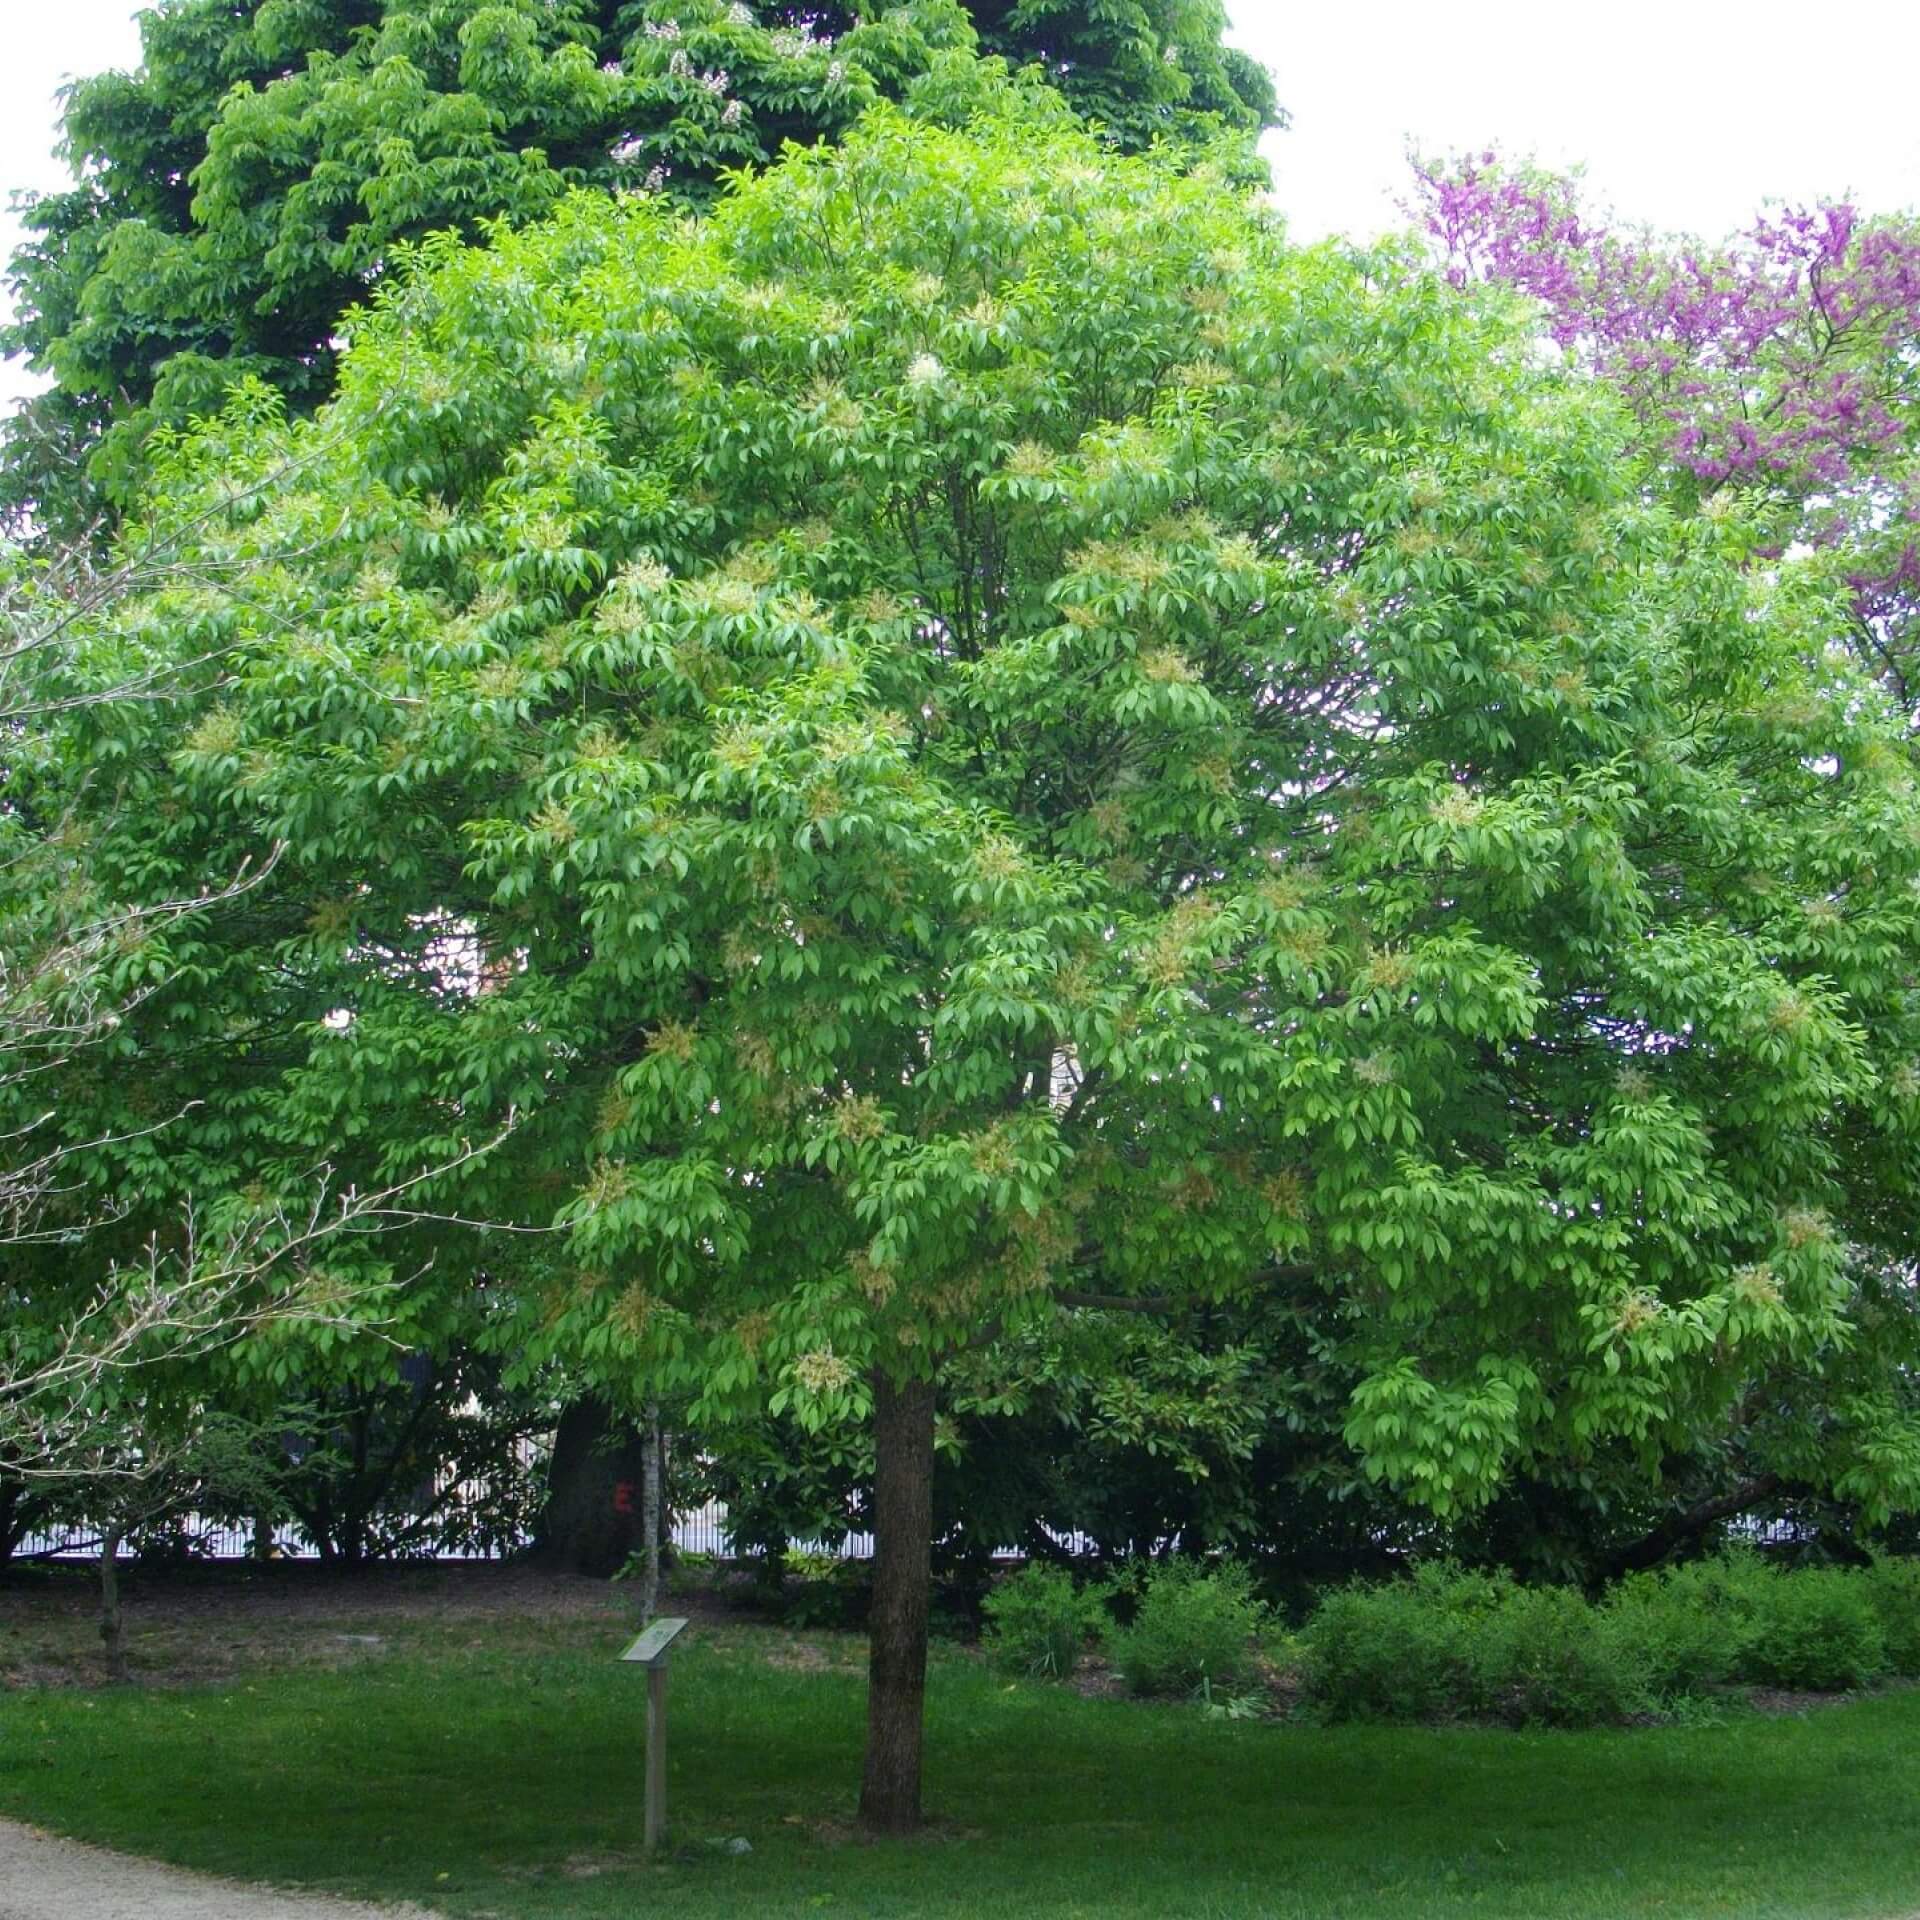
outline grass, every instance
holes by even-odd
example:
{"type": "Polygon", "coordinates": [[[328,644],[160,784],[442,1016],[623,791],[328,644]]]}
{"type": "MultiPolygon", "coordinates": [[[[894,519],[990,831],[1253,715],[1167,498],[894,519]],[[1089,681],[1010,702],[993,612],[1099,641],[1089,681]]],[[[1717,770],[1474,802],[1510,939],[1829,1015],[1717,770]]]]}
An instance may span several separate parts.
{"type": "Polygon", "coordinates": [[[305,1645],[337,1644],[346,1663],[243,1664],[221,1685],[113,1690],[16,1687],[0,1694],[0,1812],[122,1849],[237,1876],[431,1904],[474,1917],[666,1916],[1216,1916],[1242,1920],[1413,1920],[1426,1916],[1800,1920],[1911,1914],[1920,1904],[1920,1690],[1892,1693],[1804,1716],[1605,1734],[1397,1731],[1209,1721],[1191,1709],[1135,1706],[1002,1679],[960,1650],[937,1656],[930,1686],[927,1838],[869,1846],[850,1832],[864,1709],[856,1641],[705,1624],[682,1638],[672,1673],[669,1783],[675,1847],[659,1865],[638,1855],[643,1679],[612,1659],[629,1629],[614,1612],[450,1622],[430,1616],[369,1621],[346,1612],[304,1624],[305,1645]],[[334,1639],[373,1624],[378,1646],[334,1639]]]}

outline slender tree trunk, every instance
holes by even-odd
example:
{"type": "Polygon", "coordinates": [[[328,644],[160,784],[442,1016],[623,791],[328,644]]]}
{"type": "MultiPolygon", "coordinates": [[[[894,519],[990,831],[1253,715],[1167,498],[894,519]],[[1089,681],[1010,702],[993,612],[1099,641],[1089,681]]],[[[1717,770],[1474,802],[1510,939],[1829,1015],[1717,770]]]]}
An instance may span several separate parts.
{"type": "Polygon", "coordinates": [[[859,1815],[862,1826],[874,1833],[902,1835],[920,1824],[924,1699],[930,1594],[931,1508],[935,1401],[932,1382],[916,1380],[898,1384],[877,1373],[874,1380],[874,1579],[871,1618],[868,1734],[859,1815]]]}
{"type": "Polygon", "coordinates": [[[100,1541],[98,1568],[100,1595],[100,1632],[108,1679],[115,1684],[127,1683],[130,1678],[124,1643],[123,1622],[119,1591],[117,1557],[125,1531],[117,1524],[108,1524],[100,1541]]]}
{"type": "Polygon", "coordinates": [[[656,1408],[655,1441],[654,1452],[659,1478],[659,1515],[660,1563],[663,1575],[674,1566],[674,1548],[671,1539],[673,1503],[672,1451],[670,1431],[658,1425],[656,1408]]]}
{"type": "Polygon", "coordinates": [[[645,1451],[641,1509],[643,1567],[640,1591],[640,1614],[643,1624],[653,1618],[659,1604],[661,1563],[660,1545],[662,1484],[661,1477],[661,1441],[657,1403],[650,1403],[647,1409],[647,1443],[645,1451]]]}

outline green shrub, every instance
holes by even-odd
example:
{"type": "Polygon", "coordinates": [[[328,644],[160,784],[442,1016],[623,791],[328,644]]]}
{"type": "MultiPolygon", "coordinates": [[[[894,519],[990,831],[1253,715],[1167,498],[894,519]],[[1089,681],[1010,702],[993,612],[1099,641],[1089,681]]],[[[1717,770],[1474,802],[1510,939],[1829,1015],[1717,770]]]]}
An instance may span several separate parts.
{"type": "Polygon", "coordinates": [[[1409,1723],[1447,1719],[1464,1711],[1475,1686],[1471,1649],[1472,1616],[1437,1603],[1433,1592],[1405,1582],[1386,1585],[1344,1587],[1326,1594],[1300,1637],[1304,1685],[1308,1699],[1329,1719],[1409,1723]]]}
{"type": "Polygon", "coordinates": [[[871,1561],[838,1559],[826,1554],[791,1552],[786,1561],[789,1578],[783,1589],[780,1605],[781,1617],[787,1625],[803,1630],[830,1628],[857,1628],[864,1625],[871,1607],[872,1569],[871,1561]]]}
{"type": "Polygon", "coordinates": [[[1888,1671],[1887,1648],[1869,1582],[1859,1574],[1832,1569],[1803,1569],[1768,1578],[1750,1639],[1741,1654],[1737,1677],[1778,1686],[1826,1690],[1846,1689],[1870,1683],[1888,1671]]]}
{"type": "Polygon", "coordinates": [[[1726,1591],[1684,1569],[1631,1575],[1610,1592],[1603,1609],[1621,1638],[1641,1651],[1648,1684],[1656,1696],[1667,1699],[1701,1696],[1729,1678],[1752,1631],[1752,1612],[1726,1604],[1726,1591]]]}
{"type": "Polygon", "coordinates": [[[1711,1619],[1724,1631],[1735,1650],[1733,1664],[1737,1668],[1740,1651],[1758,1629],[1780,1574],[1755,1548],[1735,1546],[1709,1558],[1684,1563],[1667,1570],[1663,1576],[1672,1589],[1676,1604],[1711,1619]]]}
{"type": "MultiPolygon", "coordinates": [[[[677,1595],[685,1595],[697,1592],[711,1585],[720,1573],[720,1563],[714,1554],[697,1550],[675,1548],[664,1575],[667,1592],[677,1595]]],[[[640,1556],[632,1556],[628,1563],[629,1567],[640,1556]]],[[[621,1577],[631,1577],[623,1567],[621,1577]]]]}
{"type": "Polygon", "coordinates": [[[1580,1592],[1563,1588],[1525,1588],[1513,1586],[1469,1638],[1474,1678],[1470,1704],[1516,1724],[1578,1727],[1617,1724],[1652,1707],[1655,1701],[1649,1656],[1617,1615],[1590,1604],[1580,1592]]]}
{"type": "Polygon", "coordinates": [[[1245,1685],[1254,1675],[1253,1643],[1265,1621],[1265,1609],[1253,1593],[1250,1570],[1230,1561],[1211,1568],[1183,1560],[1158,1563],[1142,1575],[1138,1610],[1132,1624],[1110,1635],[1112,1657],[1131,1689],[1142,1694],[1187,1694],[1206,1684],[1214,1690],[1245,1685]]]}
{"type": "Polygon", "coordinates": [[[1888,1670],[1901,1676],[1920,1677],[1920,1558],[1886,1556],[1879,1559],[1862,1577],[1881,1629],[1888,1670]]]}
{"type": "Polygon", "coordinates": [[[1819,1569],[1778,1572],[1749,1550],[1623,1580],[1598,1607],[1573,1590],[1520,1587],[1504,1574],[1464,1574],[1445,1563],[1421,1568],[1409,1582],[1337,1590],[1324,1597],[1301,1637],[1306,1697],[1326,1718],[1415,1722],[1474,1717],[1568,1727],[1619,1723],[1664,1702],[1698,1700],[1729,1679],[1815,1689],[1860,1687],[1887,1671],[1920,1672],[1920,1561],[1883,1561],[1867,1574],[1819,1569]]]}
{"type": "Polygon", "coordinates": [[[1497,1614],[1515,1588],[1514,1576],[1505,1570],[1466,1571],[1450,1560],[1422,1562],[1412,1571],[1411,1586],[1425,1603],[1467,1623],[1497,1614]]]}
{"type": "Polygon", "coordinates": [[[1654,1687],[1665,1696],[1699,1694],[1726,1680],[1825,1690],[1863,1686],[1888,1670],[1920,1671],[1920,1567],[1886,1561],[1868,1573],[1814,1568],[1778,1571],[1750,1549],[1738,1549],[1654,1574],[1634,1576],[1616,1589],[1607,1606],[1651,1658],[1654,1687]]]}
{"type": "Polygon", "coordinates": [[[1303,1634],[1305,1684],[1309,1700],[1330,1719],[1430,1722],[1466,1717],[1493,1717],[1520,1724],[1579,1726],[1614,1723],[1647,1709],[1653,1698],[1647,1659],[1615,1621],[1571,1590],[1521,1588],[1504,1574],[1467,1574],[1445,1564],[1422,1567],[1409,1582],[1338,1590],[1325,1597],[1303,1634]]]}
{"type": "Polygon", "coordinates": [[[1064,1679],[1072,1674],[1087,1636],[1101,1627],[1105,1617],[1099,1590],[1079,1588],[1067,1570],[1035,1563],[994,1586],[982,1603],[988,1624],[983,1642],[994,1663],[1007,1671],[1051,1679],[1064,1679]]]}

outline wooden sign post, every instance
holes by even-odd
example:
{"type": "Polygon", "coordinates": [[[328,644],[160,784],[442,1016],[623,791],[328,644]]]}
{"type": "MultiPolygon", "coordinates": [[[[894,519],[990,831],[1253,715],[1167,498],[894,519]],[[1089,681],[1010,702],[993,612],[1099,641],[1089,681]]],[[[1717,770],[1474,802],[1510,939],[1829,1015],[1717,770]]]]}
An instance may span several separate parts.
{"type": "Polygon", "coordinates": [[[664,1836],[666,1821],[665,1788],[667,1657],[670,1644],[690,1623],[684,1618],[658,1618],[633,1641],[620,1658],[643,1665],[648,1670],[644,1818],[644,1847],[648,1853],[655,1851],[664,1836]]]}

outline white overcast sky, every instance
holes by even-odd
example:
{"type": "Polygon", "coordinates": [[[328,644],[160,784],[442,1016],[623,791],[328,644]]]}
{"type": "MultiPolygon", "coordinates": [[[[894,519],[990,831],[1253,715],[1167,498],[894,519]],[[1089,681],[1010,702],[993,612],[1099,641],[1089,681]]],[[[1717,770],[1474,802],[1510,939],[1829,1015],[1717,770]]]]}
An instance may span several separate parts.
{"type": "MultiPolygon", "coordinates": [[[[1768,0],[1452,0],[1349,0],[1345,7],[1286,0],[1228,0],[1237,40],[1273,70],[1294,126],[1270,141],[1279,201],[1300,238],[1374,234],[1399,224],[1409,145],[1431,154],[1491,146],[1558,164],[1584,163],[1594,197],[1632,221],[1717,236],[1733,230],[1764,202],[1850,193],[1871,212],[1920,206],[1920,116],[1912,106],[1920,59],[1920,0],[1852,0],[1834,9],[1768,0]]],[[[64,171],[52,157],[56,90],[67,77],[130,64],[139,56],[130,0],[0,0],[0,184],[12,190],[61,186],[64,171]]],[[[0,367],[0,402],[24,390],[19,367],[0,367]]],[[[1,221],[0,250],[10,254],[18,229],[1,221]]]]}

